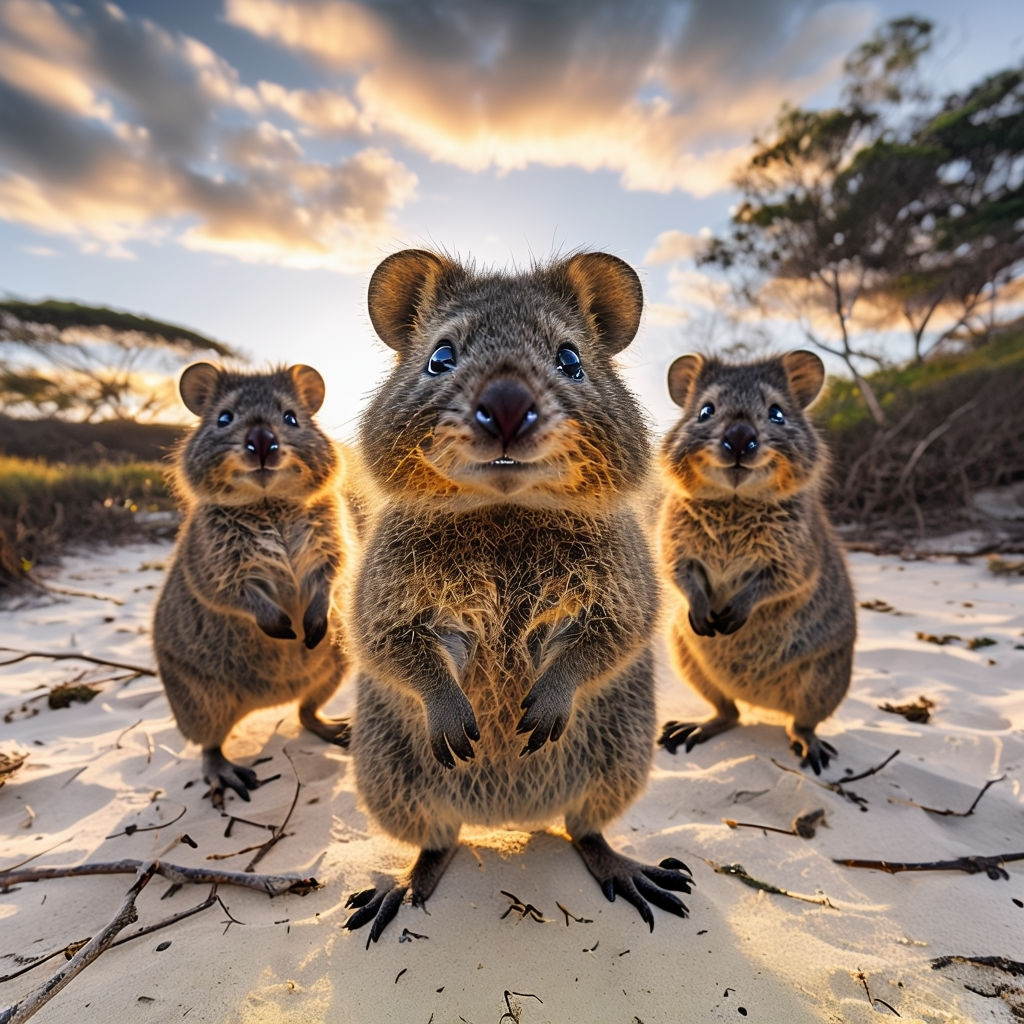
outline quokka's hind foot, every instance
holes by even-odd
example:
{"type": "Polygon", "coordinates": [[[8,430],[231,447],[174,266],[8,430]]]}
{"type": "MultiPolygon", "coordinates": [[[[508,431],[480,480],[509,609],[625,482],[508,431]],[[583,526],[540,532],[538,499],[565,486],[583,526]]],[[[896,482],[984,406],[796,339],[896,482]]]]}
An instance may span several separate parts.
{"type": "Polygon", "coordinates": [[[816,735],[813,727],[805,727],[791,726],[787,731],[791,741],[791,750],[801,758],[800,767],[810,766],[816,775],[820,775],[823,768],[827,768],[831,758],[838,756],[836,748],[816,735]]]}
{"type": "Polygon", "coordinates": [[[657,866],[643,864],[615,851],[600,832],[591,832],[571,841],[608,900],[614,902],[616,895],[620,895],[635,908],[653,932],[654,918],[649,903],[680,917],[688,917],[688,909],[674,892],[691,893],[693,880],[688,868],[684,863],[674,858],[663,859],[657,866]]]}
{"type": "Polygon", "coordinates": [[[448,848],[439,850],[421,850],[410,871],[399,879],[393,879],[390,886],[369,889],[349,895],[345,905],[354,910],[343,926],[349,930],[355,930],[371,923],[367,939],[366,948],[373,942],[377,942],[389,923],[394,919],[408,892],[412,889],[412,902],[414,906],[422,906],[430,896],[458,848],[457,843],[448,848]]]}
{"type": "Polygon", "coordinates": [[[326,741],[345,748],[349,746],[351,734],[351,724],[349,719],[345,717],[335,718],[324,718],[317,713],[317,709],[311,706],[300,706],[299,711],[300,722],[303,727],[326,741]]]}
{"type": "Polygon", "coordinates": [[[249,792],[259,787],[260,781],[253,769],[229,761],[223,754],[220,746],[204,749],[202,758],[204,779],[210,786],[209,796],[214,807],[218,809],[223,808],[225,789],[230,789],[246,802],[250,801],[249,792]]]}
{"type": "Polygon", "coordinates": [[[694,746],[734,727],[738,720],[736,716],[716,715],[704,722],[690,723],[671,720],[665,723],[657,742],[672,754],[675,754],[679,746],[683,745],[686,753],[690,752],[694,746]]]}

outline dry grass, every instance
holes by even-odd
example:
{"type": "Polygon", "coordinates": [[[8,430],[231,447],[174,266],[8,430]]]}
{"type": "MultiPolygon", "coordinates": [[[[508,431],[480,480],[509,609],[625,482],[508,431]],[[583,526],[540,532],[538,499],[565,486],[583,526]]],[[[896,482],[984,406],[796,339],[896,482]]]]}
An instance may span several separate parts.
{"type": "MultiPolygon", "coordinates": [[[[963,373],[928,387],[909,392],[888,410],[889,423],[880,429],[865,422],[828,432],[834,459],[833,486],[829,502],[834,521],[849,526],[851,539],[872,542],[882,533],[908,538],[941,535],[970,527],[994,526],[972,502],[972,496],[980,490],[1008,485],[1024,478],[1024,363],[1012,366],[963,373]]],[[[1024,522],[1016,525],[1024,538],[1024,522]]]]}
{"type": "Polygon", "coordinates": [[[174,508],[163,477],[164,467],[155,462],[83,465],[47,462],[0,455],[0,586],[20,580],[36,565],[56,562],[62,549],[71,543],[114,542],[143,534],[138,518],[140,512],[174,508]]]}

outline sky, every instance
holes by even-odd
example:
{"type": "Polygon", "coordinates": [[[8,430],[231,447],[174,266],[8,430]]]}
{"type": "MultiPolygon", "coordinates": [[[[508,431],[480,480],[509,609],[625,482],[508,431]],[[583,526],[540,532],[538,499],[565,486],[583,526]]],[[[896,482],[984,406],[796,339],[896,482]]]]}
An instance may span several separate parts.
{"type": "Polygon", "coordinates": [[[0,293],[23,299],[57,298],[110,306],[182,324],[242,350],[258,364],[306,362],[322,371],[329,391],[321,422],[339,437],[351,435],[360,407],[394,358],[371,330],[365,299],[370,273],[385,256],[404,247],[438,247],[490,267],[521,267],[581,248],[612,252],[638,269],[647,303],[638,339],[621,357],[625,373],[658,423],[673,417],[664,382],[673,356],[707,343],[709,288],[691,262],[696,238],[725,230],[736,195],[729,181],[784,102],[817,107],[836,101],[844,58],[889,19],[913,13],[935,22],[938,38],[924,70],[943,92],[965,86],[1024,57],[1024,4],[993,0],[919,0],[913,9],[893,0],[688,0],[570,0],[558,2],[495,0],[192,0],[65,4],[41,0],[0,0],[0,293]]]}

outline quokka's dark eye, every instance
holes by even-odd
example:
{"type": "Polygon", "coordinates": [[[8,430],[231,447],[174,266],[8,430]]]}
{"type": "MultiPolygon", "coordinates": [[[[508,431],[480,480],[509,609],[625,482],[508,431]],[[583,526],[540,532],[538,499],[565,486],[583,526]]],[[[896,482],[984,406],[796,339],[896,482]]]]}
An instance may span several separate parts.
{"type": "Polygon", "coordinates": [[[426,369],[427,374],[434,376],[453,371],[456,367],[457,363],[455,351],[451,344],[446,343],[438,346],[430,357],[426,369]]]}
{"type": "Polygon", "coordinates": [[[581,360],[578,352],[569,345],[560,347],[556,356],[556,365],[561,372],[571,379],[580,380],[584,377],[581,360]]]}
{"type": "Polygon", "coordinates": [[[705,403],[700,409],[698,416],[698,422],[705,422],[715,413],[715,406],[711,403],[705,403]]]}
{"type": "Polygon", "coordinates": [[[283,414],[283,419],[286,424],[292,427],[298,427],[298,420],[296,414],[291,410],[286,410],[283,414]]]}
{"type": "Polygon", "coordinates": [[[233,413],[229,410],[224,410],[220,412],[217,422],[219,426],[223,427],[228,425],[233,421],[234,417],[233,413]]]}
{"type": "Polygon", "coordinates": [[[778,405],[774,404],[769,407],[769,418],[772,423],[779,424],[785,424],[786,420],[782,409],[778,405]]]}

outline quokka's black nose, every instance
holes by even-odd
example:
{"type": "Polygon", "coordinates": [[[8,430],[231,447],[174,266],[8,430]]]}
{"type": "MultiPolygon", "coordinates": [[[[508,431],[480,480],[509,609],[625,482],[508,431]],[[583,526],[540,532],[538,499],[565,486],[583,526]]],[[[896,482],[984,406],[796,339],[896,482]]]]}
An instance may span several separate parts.
{"type": "Polygon", "coordinates": [[[512,441],[524,435],[536,425],[539,418],[534,397],[528,388],[519,380],[507,378],[500,378],[489,383],[480,396],[475,414],[476,421],[488,434],[501,439],[506,446],[512,441]]]}
{"type": "Polygon", "coordinates": [[[739,420],[730,425],[724,433],[722,440],[722,446],[733,456],[738,460],[743,456],[754,451],[758,445],[758,434],[751,424],[744,420],[739,420]]]}
{"type": "Polygon", "coordinates": [[[261,469],[266,468],[274,468],[279,461],[279,444],[275,434],[264,425],[251,427],[245,438],[245,447],[247,451],[255,456],[261,469]]]}

